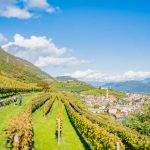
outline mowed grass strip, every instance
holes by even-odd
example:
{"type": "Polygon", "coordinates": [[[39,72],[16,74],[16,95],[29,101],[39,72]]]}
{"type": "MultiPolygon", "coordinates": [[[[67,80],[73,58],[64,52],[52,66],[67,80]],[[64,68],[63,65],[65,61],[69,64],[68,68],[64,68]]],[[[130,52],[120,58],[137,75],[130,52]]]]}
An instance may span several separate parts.
{"type": "Polygon", "coordinates": [[[39,109],[33,114],[33,122],[34,138],[34,148],[37,150],[53,150],[57,147],[57,143],[55,135],[56,120],[57,112],[57,108],[58,106],[56,100],[53,105],[49,114],[45,117],[43,115],[44,110],[44,106],[43,106],[39,109]]]}
{"type": "Polygon", "coordinates": [[[56,132],[56,122],[58,105],[58,101],[56,99],[51,110],[49,114],[45,117],[43,117],[43,110],[44,108],[42,107],[33,114],[33,118],[34,136],[34,146],[36,150],[84,150],[84,147],[79,138],[76,132],[71,124],[64,106],[63,104],[63,125],[61,141],[60,145],[57,144],[57,139],[55,134],[56,132]]]}
{"type": "Polygon", "coordinates": [[[27,95],[23,96],[23,101],[22,106],[16,105],[15,107],[13,103],[7,106],[1,107],[0,110],[0,150],[3,150],[7,149],[5,143],[6,145],[5,141],[6,143],[5,135],[5,131],[3,130],[7,129],[9,123],[11,119],[12,119],[16,116],[22,111],[24,111],[22,110],[26,108],[25,107],[31,100],[33,98],[39,95],[41,93],[30,93],[27,95]]]}
{"type": "Polygon", "coordinates": [[[64,103],[63,106],[63,110],[62,108],[63,114],[63,125],[62,134],[61,143],[59,147],[60,150],[85,150],[84,146],[76,132],[70,121],[65,108],[64,103]]]}

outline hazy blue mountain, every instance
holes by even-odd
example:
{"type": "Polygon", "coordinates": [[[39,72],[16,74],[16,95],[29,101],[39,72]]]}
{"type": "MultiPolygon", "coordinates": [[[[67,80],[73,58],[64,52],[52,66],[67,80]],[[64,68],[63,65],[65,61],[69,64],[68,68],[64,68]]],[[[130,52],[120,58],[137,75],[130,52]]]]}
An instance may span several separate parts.
{"type": "Polygon", "coordinates": [[[94,81],[88,81],[86,82],[96,87],[98,87],[102,86],[106,84],[106,82],[102,82],[94,81]]]}
{"type": "Polygon", "coordinates": [[[145,78],[147,79],[142,80],[143,83],[150,83],[150,78],[145,78]]]}
{"type": "Polygon", "coordinates": [[[148,78],[143,80],[137,81],[133,81],[135,80],[130,81],[120,82],[106,83],[105,86],[108,86],[115,90],[126,92],[141,93],[150,93],[150,78],[148,78]]]}

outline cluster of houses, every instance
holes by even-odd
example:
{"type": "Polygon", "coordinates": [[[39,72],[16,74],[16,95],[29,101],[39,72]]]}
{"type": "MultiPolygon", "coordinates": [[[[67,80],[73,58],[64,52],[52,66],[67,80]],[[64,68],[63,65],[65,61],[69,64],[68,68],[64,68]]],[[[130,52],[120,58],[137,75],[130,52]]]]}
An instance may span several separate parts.
{"type": "Polygon", "coordinates": [[[122,120],[126,118],[126,117],[130,112],[137,111],[137,112],[141,110],[144,103],[146,103],[142,94],[127,94],[127,98],[119,99],[117,99],[112,96],[107,96],[109,95],[103,96],[86,95],[80,94],[79,96],[83,103],[84,103],[88,106],[88,110],[93,113],[108,113],[112,115],[117,119],[122,120]]]}

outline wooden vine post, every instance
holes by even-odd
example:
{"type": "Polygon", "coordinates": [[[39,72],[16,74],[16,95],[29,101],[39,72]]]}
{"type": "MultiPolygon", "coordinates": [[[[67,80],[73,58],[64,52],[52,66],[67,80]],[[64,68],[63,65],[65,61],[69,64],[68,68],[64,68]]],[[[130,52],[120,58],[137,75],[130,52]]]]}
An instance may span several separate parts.
{"type": "Polygon", "coordinates": [[[58,119],[58,146],[60,143],[60,119],[58,119]]]}
{"type": "Polygon", "coordinates": [[[14,137],[15,147],[17,149],[19,149],[19,137],[17,132],[14,137]]]}
{"type": "Polygon", "coordinates": [[[119,142],[116,142],[117,150],[120,150],[120,146],[119,142]]]}

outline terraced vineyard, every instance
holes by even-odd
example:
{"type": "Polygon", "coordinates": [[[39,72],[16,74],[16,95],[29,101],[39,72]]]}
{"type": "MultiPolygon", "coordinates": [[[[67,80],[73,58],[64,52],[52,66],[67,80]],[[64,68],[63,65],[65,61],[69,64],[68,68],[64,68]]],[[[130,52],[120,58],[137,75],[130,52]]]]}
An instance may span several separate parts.
{"type": "Polygon", "coordinates": [[[8,96],[14,95],[18,93],[28,92],[37,91],[41,91],[42,89],[33,84],[28,84],[18,81],[13,78],[9,78],[4,76],[0,76],[0,98],[5,97],[10,97],[8,96]]]}
{"type": "Polygon", "coordinates": [[[5,149],[26,150],[34,149],[41,150],[50,150],[48,149],[57,150],[88,150],[92,149],[97,150],[136,150],[150,150],[150,137],[140,135],[139,133],[128,128],[123,126],[115,126],[115,124],[108,119],[104,119],[103,117],[93,115],[85,110],[77,104],[71,94],[66,94],[58,92],[48,92],[46,93],[32,93],[23,96],[23,105],[21,106],[16,105],[12,104],[0,108],[1,123],[0,126],[0,149],[5,150],[5,149]],[[7,116],[4,115],[7,110],[7,116]]]}
{"type": "Polygon", "coordinates": [[[8,106],[4,107],[0,107],[0,120],[1,118],[0,125],[0,149],[4,150],[7,149],[6,144],[6,130],[10,121],[11,121],[11,119],[18,115],[23,111],[24,111],[26,107],[30,102],[31,99],[39,95],[41,93],[29,93],[31,94],[24,95],[23,98],[23,105],[18,107],[19,106],[14,106],[14,104],[12,103],[8,106]]]}
{"type": "Polygon", "coordinates": [[[50,149],[48,148],[57,149],[68,149],[68,150],[74,147],[74,149],[85,149],[83,144],[80,139],[80,138],[76,132],[71,124],[69,119],[64,105],[61,101],[62,100],[57,97],[57,94],[48,93],[40,94],[39,96],[35,97],[39,93],[31,94],[27,95],[29,96],[24,96],[24,102],[23,106],[14,106],[14,104],[11,104],[5,107],[1,107],[0,110],[0,116],[3,116],[2,120],[3,124],[1,126],[0,131],[1,129],[0,140],[0,149],[33,149],[31,148],[40,149],[50,149]],[[58,145],[57,138],[57,121],[58,117],[61,118],[61,136],[60,145],[58,145]],[[4,111],[7,111],[7,117],[4,116],[4,111]]]}

